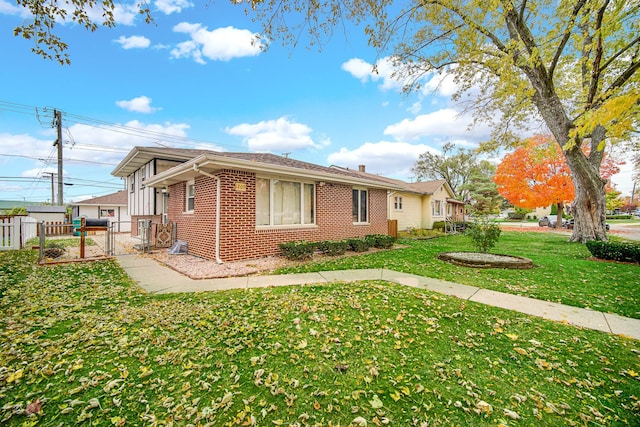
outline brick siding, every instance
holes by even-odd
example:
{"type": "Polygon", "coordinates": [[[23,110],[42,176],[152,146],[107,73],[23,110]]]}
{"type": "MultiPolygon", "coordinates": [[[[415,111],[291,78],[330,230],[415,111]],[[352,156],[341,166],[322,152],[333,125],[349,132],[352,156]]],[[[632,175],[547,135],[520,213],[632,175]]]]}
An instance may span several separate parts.
{"type": "MultiPolygon", "coordinates": [[[[352,186],[337,184],[316,185],[316,227],[305,226],[283,229],[256,229],[255,208],[256,195],[255,173],[227,170],[222,170],[216,175],[220,177],[221,185],[220,239],[220,257],[224,262],[258,258],[279,253],[279,243],[297,240],[313,241],[334,240],[355,237],[362,237],[368,234],[387,234],[386,190],[369,190],[369,206],[370,224],[354,225],[352,221],[352,186]]],[[[177,238],[188,243],[189,253],[209,259],[215,259],[216,213],[216,180],[206,176],[200,176],[195,179],[194,213],[184,213],[186,182],[173,185],[169,188],[168,211],[168,218],[177,224],[177,238]]]]}

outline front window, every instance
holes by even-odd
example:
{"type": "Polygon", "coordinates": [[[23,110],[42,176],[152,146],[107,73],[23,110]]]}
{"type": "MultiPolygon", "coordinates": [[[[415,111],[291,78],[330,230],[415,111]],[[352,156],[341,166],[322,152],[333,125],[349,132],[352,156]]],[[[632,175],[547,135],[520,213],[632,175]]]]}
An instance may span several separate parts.
{"type": "Polygon", "coordinates": [[[258,178],[256,182],[256,226],[267,226],[315,224],[315,193],[314,184],[291,181],[286,181],[274,179],[258,178]]]}
{"type": "Polygon", "coordinates": [[[402,196],[395,196],[394,199],[394,210],[402,210],[403,208],[403,200],[402,196]]]}
{"type": "Polygon", "coordinates": [[[354,223],[368,223],[368,191],[363,189],[352,189],[352,215],[354,223]]]}
{"type": "Polygon", "coordinates": [[[188,212],[192,212],[194,211],[195,201],[195,184],[193,180],[187,182],[186,189],[186,211],[188,212]]]}
{"type": "Polygon", "coordinates": [[[436,216],[442,216],[442,201],[438,200],[435,200],[433,204],[433,215],[436,216]]]}

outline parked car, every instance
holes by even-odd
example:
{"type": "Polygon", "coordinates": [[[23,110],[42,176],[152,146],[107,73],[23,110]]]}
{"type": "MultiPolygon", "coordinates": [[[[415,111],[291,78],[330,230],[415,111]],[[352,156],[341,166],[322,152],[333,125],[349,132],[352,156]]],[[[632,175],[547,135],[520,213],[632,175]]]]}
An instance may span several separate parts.
{"type": "MultiPolygon", "coordinates": [[[[548,226],[551,228],[555,228],[556,226],[557,221],[557,217],[552,217],[549,219],[549,223],[548,226]]],[[[567,228],[567,225],[569,221],[563,218],[562,220],[561,227],[562,228],[567,228]]]]}
{"type": "MultiPolygon", "coordinates": [[[[569,220],[568,220],[566,224],[565,225],[563,221],[563,227],[567,228],[568,229],[573,229],[574,227],[574,220],[573,218],[569,220]]],[[[609,223],[605,223],[606,231],[610,231],[610,227],[609,223]]]]}
{"type": "Polygon", "coordinates": [[[544,226],[548,226],[549,224],[549,218],[548,216],[544,216],[540,218],[538,222],[539,226],[543,227],[544,226]]]}
{"type": "MultiPolygon", "coordinates": [[[[539,226],[547,226],[552,228],[556,228],[555,227],[557,220],[557,216],[544,216],[540,218],[538,222],[539,226]]],[[[562,223],[562,227],[565,227],[566,222],[569,222],[563,218],[562,223]]]]}

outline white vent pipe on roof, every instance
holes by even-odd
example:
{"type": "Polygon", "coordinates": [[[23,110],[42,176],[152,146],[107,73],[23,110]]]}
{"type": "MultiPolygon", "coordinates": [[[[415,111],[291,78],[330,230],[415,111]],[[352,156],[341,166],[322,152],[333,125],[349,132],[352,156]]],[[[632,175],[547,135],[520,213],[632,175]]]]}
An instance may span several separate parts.
{"type": "Polygon", "coordinates": [[[220,258],[220,253],[219,249],[220,245],[220,210],[221,184],[219,176],[213,175],[204,171],[200,170],[198,165],[194,164],[192,169],[196,172],[214,179],[216,180],[216,221],[215,244],[215,256],[217,264],[223,264],[223,262],[220,258]]]}

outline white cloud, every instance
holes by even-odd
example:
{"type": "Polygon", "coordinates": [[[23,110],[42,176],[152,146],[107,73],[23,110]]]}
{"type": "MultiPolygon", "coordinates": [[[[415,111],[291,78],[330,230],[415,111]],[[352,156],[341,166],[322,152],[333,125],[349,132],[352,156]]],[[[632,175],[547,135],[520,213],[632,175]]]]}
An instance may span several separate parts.
{"type": "Polygon", "coordinates": [[[143,36],[129,36],[131,37],[120,36],[115,42],[119,43],[124,49],[143,48],[148,48],[150,45],[150,40],[143,36]]]}
{"type": "MultiPolygon", "coordinates": [[[[139,8],[137,3],[127,4],[114,3],[113,15],[116,25],[133,25],[135,20],[139,15],[139,8]]],[[[25,7],[17,6],[5,0],[0,0],[0,14],[15,15],[25,18],[32,18],[33,16],[29,9],[25,7]]],[[[90,8],[85,7],[83,8],[89,18],[95,23],[100,24],[105,22],[104,13],[101,2],[96,4],[90,8]]],[[[65,2],[56,6],[67,12],[67,18],[63,19],[58,16],[56,18],[56,23],[67,23],[71,21],[75,8],[73,4],[65,2]]]]}
{"type": "Polygon", "coordinates": [[[432,74],[430,79],[423,84],[423,95],[430,95],[434,93],[444,96],[449,97],[456,93],[461,88],[455,83],[453,75],[447,71],[443,71],[436,74],[432,74]]]}
{"type": "Polygon", "coordinates": [[[260,54],[261,50],[261,45],[259,37],[248,30],[231,27],[218,28],[210,31],[205,27],[200,24],[193,24],[184,22],[174,26],[173,32],[190,34],[191,40],[180,43],[171,52],[171,57],[175,58],[192,57],[196,62],[205,64],[205,59],[217,61],[228,61],[234,58],[253,56],[260,54]]]}
{"type": "Polygon", "coordinates": [[[130,100],[126,100],[116,101],[116,105],[128,111],[143,113],[152,113],[161,109],[159,108],[151,107],[152,99],[148,97],[144,96],[139,96],[141,97],[134,98],[130,100]]]}
{"type": "MultiPolygon", "coordinates": [[[[37,178],[45,176],[50,177],[51,172],[52,173],[57,175],[58,172],[57,167],[45,167],[43,168],[37,168],[23,171],[21,174],[21,177],[37,178]]],[[[63,169],[63,176],[67,176],[67,172],[63,169]]]]}
{"type": "MultiPolygon", "coordinates": [[[[2,141],[2,153],[31,158],[35,161],[41,160],[44,162],[55,158],[56,148],[51,146],[56,137],[52,131],[48,131],[51,137],[50,139],[40,139],[27,134],[18,134],[0,133],[0,141],[2,141]]],[[[0,157],[0,163],[11,161],[12,157],[0,157]]]]}
{"type": "Polygon", "coordinates": [[[311,149],[318,149],[330,144],[326,138],[319,142],[315,142],[311,136],[312,130],[309,126],[291,121],[284,116],[276,120],[261,121],[255,124],[242,124],[235,126],[226,128],[225,131],[231,135],[241,136],[251,151],[266,152],[270,152],[274,151],[285,152],[292,150],[311,149]]]}
{"type": "Polygon", "coordinates": [[[421,102],[414,102],[407,110],[407,111],[414,115],[418,114],[421,110],[422,106],[421,102]]]}
{"type": "Polygon", "coordinates": [[[384,134],[392,136],[397,140],[402,141],[415,140],[425,136],[440,136],[472,138],[477,140],[489,138],[490,130],[487,124],[482,124],[471,127],[474,121],[471,117],[462,115],[453,109],[442,109],[431,113],[420,115],[412,119],[405,119],[398,123],[390,125],[384,130],[384,134]]]}
{"type": "MultiPolygon", "coordinates": [[[[118,164],[134,146],[152,146],[156,143],[160,146],[176,146],[172,142],[172,137],[187,138],[187,130],[191,127],[183,123],[144,123],[137,120],[133,120],[122,124],[115,124],[115,127],[107,126],[89,126],[82,124],[76,124],[68,128],[68,136],[64,136],[64,140],[74,142],[73,146],[65,145],[65,156],[75,159],[86,161],[95,161],[98,157],[100,163],[118,164]]],[[[214,150],[221,150],[220,148],[212,145],[203,148],[214,150]]]]}
{"type": "Polygon", "coordinates": [[[382,83],[378,86],[383,90],[401,90],[405,82],[393,73],[398,69],[393,65],[391,57],[386,57],[379,60],[375,65],[367,62],[359,58],[353,58],[343,63],[341,68],[349,73],[354,77],[358,79],[363,83],[370,81],[375,82],[381,81],[382,83]]]}
{"type": "MultiPolygon", "coordinates": [[[[130,26],[134,24],[135,19],[139,16],[139,8],[136,3],[131,4],[127,5],[114,2],[114,10],[113,15],[117,25],[126,25],[130,26]]],[[[97,10],[101,17],[96,17],[96,21],[102,19],[102,11],[101,9],[97,10]]]]}
{"type": "Polygon", "coordinates": [[[16,6],[15,2],[8,2],[4,0],[0,0],[0,14],[12,15],[16,15],[20,16],[24,18],[31,16],[27,8],[21,7],[16,6]]]}
{"type": "Polygon", "coordinates": [[[194,4],[186,0],[156,0],[154,4],[155,4],[156,8],[162,12],[167,15],[174,13],[180,13],[184,9],[192,7],[194,4]]]}
{"type": "Polygon", "coordinates": [[[424,144],[412,144],[405,142],[397,142],[382,141],[375,143],[368,142],[354,149],[341,148],[338,152],[331,153],[328,157],[329,164],[346,167],[353,169],[357,169],[359,165],[366,165],[366,172],[407,180],[411,178],[411,169],[422,153],[429,151],[436,153],[439,151],[424,144]]]}

